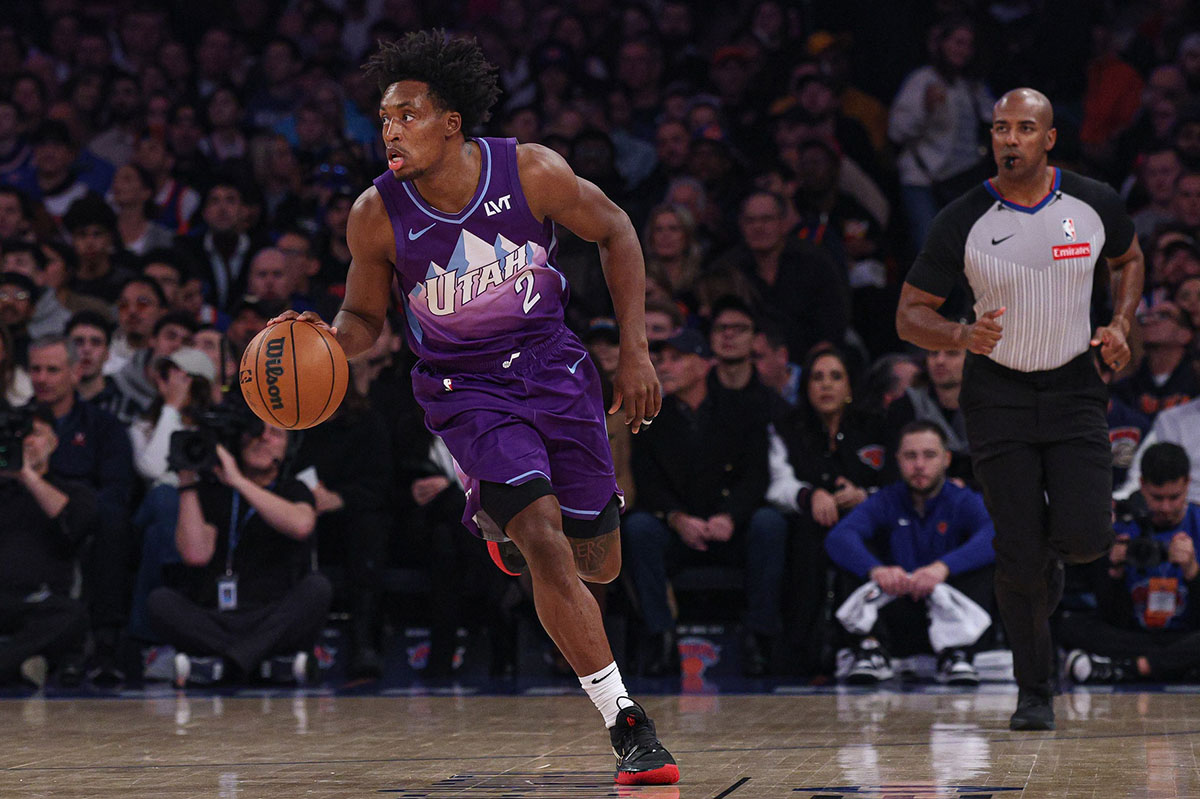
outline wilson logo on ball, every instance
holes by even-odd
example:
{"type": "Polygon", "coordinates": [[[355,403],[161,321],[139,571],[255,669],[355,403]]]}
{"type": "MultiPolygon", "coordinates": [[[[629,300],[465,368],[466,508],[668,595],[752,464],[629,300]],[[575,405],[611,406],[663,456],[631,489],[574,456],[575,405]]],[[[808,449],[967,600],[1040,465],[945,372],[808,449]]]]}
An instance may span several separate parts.
{"type": "Polygon", "coordinates": [[[267,357],[265,370],[268,396],[270,397],[270,405],[273,410],[283,410],[283,403],[278,382],[279,378],[283,376],[284,372],[282,362],[285,346],[285,341],[283,336],[269,340],[266,344],[266,351],[267,357]]]}

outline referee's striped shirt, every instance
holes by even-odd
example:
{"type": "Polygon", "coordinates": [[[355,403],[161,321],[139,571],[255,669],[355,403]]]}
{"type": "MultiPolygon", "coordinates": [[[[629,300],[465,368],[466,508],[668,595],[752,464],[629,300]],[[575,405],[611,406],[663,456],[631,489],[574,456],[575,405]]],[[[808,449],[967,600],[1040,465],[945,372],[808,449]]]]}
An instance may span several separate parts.
{"type": "Polygon", "coordinates": [[[1118,195],[1106,184],[1057,168],[1050,193],[1032,207],[1005,200],[988,180],[946,207],[934,221],[924,247],[906,278],[909,284],[937,296],[946,297],[964,273],[974,295],[976,316],[1004,306],[1002,337],[989,357],[1003,366],[1026,373],[1057,368],[1088,350],[1091,335],[1090,308],[1095,269],[1100,257],[1114,258],[1124,254],[1132,243],[1135,228],[1118,195]]]}

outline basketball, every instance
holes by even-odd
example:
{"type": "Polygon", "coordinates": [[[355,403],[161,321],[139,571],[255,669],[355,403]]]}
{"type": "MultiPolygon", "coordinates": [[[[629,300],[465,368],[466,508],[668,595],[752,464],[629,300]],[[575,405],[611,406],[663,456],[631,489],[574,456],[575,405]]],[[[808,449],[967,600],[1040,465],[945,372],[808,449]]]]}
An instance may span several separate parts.
{"type": "Polygon", "coordinates": [[[330,331],[304,321],[291,320],[267,327],[252,339],[242,356],[239,374],[239,381],[244,398],[255,414],[267,424],[293,430],[313,427],[328,419],[340,405],[348,385],[349,367],[343,350],[330,331]]]}

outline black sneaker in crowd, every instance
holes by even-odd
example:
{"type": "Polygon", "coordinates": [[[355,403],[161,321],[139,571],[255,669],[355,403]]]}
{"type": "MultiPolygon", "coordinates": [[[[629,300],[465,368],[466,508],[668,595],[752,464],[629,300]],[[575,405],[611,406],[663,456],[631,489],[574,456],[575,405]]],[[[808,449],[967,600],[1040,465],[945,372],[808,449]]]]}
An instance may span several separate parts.
{"type": "Polygon", "coordinates": [[[980,677],[969,656],[962,650],[952,650],[942,654],[940,659],[938,677],[940,682],[947,685],[961,687],[977,687],[980,682],[980,677]]]}
{"type": "Polygon", "coordinates": [[[1017,707],[1010,720],[1010,730],[1017,731],[1050,731],[1056,728],[1051,696],[1038,692],[1020,689],[1017,707]]]}
{"type": "Polygon", "coordinates": [[[1136,667],[1130,662],[1097,655],[1079,649],[1071,651],[1067,658],[1067,671],[1072,681],[1079,684],[1096,683],[1117,683],[1129,679],[1136,674],[1136,667]]]}
{"type": "Polygon", "coordinates": [[[621,707],[614,726],[610,730],[610,739],[617,762],[615,782],[624,785],[673,784],[679,781],[679,770],[673,758],[657,738],[654,722],[647,717],[643,708],[628,697],[622,697],[629,705],[621,707]]]}
{"type": "Polygon", "coordinates": [[[871,685],[891,679],[894,675],[890,659],[879,643],[873,639],[868,638],[862,641],[855,651],[853,664],[846,678],[846,682],[853,685],[871,685]]]}

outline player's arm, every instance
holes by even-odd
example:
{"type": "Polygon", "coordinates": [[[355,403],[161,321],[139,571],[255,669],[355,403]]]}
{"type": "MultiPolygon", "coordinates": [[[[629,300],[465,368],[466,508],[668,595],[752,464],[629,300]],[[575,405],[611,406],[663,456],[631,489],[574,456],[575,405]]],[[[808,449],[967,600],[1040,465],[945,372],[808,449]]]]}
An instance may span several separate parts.
{"type": "Polygon", "coordinates": [[[575,175],[564,159],[552,150],[536,145],[520,145],[518,149],[518,167],[523,191],[536,218],[549,217],[582,238],[597,243],[605,278],[611,294],[620,331],[620,353],[610,414],[623,406],[625,420],[637,434],[644,419],[653,418],[661,408],[661,392],[648,352],[644,316],[645,290],[645,266],[638,237],[626,213],[593,184],[575,175]]]}
{"type": "Polygon", "coordinates": [[[1100,345],[1101,357],[1109,366],[1118,371],[1129,364],[1130,353],[1127,341],[1144,286],[1144,258],[1137,237],[1133,236],[1129,247],[1122,255],[1107,260],[1113,294],[1114,314],[1109,326],[1098,328],[1091,342],[1093,346],[1100,345]]]}
{"type": "Polygon", "coordinates": [[[390,298],[395,248],[390,220],[377,189],[372,185],[358,197],[350,211],[347,230],[347,242],[352,258],[347,274],[344,301],[331,327],[312,311],[301,313],[289,310],[269,321],[268,325],[291,319],[298,319],[332,330],[348,358],[352,358],[372,346],[381,333],[390,298]]]}

